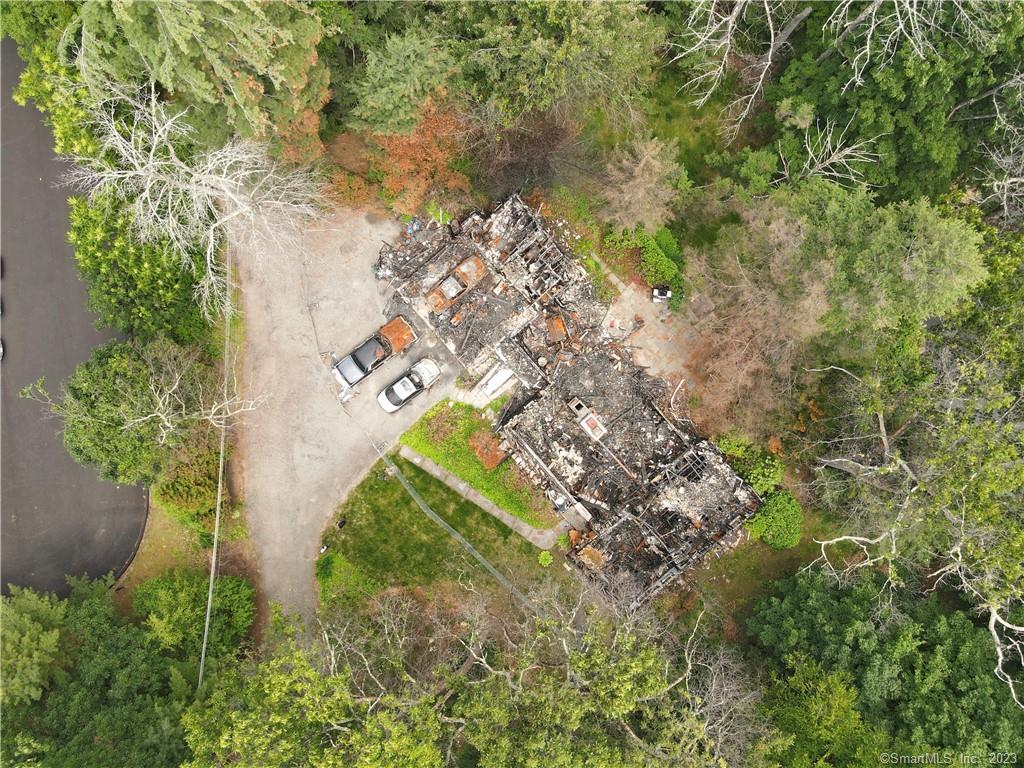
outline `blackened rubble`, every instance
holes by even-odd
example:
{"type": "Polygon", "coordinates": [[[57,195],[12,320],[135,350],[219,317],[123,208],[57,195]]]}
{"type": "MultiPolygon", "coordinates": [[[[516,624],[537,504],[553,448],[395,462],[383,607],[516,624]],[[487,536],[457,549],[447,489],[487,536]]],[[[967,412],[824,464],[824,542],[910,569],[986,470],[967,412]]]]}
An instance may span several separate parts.
{"type": "Polygon", "coordinates": [[[570,559],[585,572],[609,584],[631,583],[636,601],[648,600],[699,563],[709,551],[735,543],[742,523],[756,511],[761,501],[736,475],[713,445],[697,436],[690,424],[672,421],[659,406],[665,399],[665,385],[635,365],[628,350],[609,339],[600,329],[606,310],[597,300],[586,272],[547,230],[539,217],[517,196],[510,197],[489,217],[474,213],[459,225],[421,230],[396,245],[382,248],[377,275],[393,281],[399,296],[424,318],[470,373],[485,383],[507,368],[523,384],[503,410],[496,428],[504,448],[543,489],[572,527],[570,559]],[[475,259],[482,260],[487,272],[481,276],[475,259]]]}

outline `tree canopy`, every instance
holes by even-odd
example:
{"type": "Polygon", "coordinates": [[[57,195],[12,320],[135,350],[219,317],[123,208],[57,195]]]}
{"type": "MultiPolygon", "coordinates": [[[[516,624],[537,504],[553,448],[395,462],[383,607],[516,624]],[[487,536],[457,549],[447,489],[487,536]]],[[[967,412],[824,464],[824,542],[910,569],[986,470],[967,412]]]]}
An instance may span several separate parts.
{"type": "Polygon", "coordinates": [[[442,38],[449,41],[459,66],[462,86],[478,111],[489,119],[508,126],[530,112],[542,112],[563,105],[581,106],[603,104],[612,107],[630,103],[641,92],[655,62],[655,52],[663,33],[640,2],[592,3],[575,0],[531,0],[513,3],[446,2],[432,21],[442,38]]]}
{"type": "MultiPolygon", "coordinates": [[[[848,59],[856,55],[850,45],[862,45],[855,35],[837,46],[848,56],[833,55],[835,35],[823,28],[825,13],[810,16],[804,39],[804,53],[788,63],[777,85],[767,87],[768,98],[777,106],[787,99],[795,109],[805,105],[815,119],[850,126],[849,141],[870,141],[878,161],[863,165],[863,180],[879,189],[882,200],[913,200],[923,195],[936,197],[946,192],[951,181],[979,162],[979,143],[991,137],[992,122],[978,118],[991,111],[991,91],[1007,84],[1019,70],[1024,51],[1024,8],[1010,4],[984,9],[980,23],[993,32],[977,40],[966,40],[952,30],[957,9],[946,5],[925,46],[901,45],[887,62],[876,61],[866,67],[860,80],[852,85],[848,59]]],[[[804,160],[803,132],[797,126],[782,126],[779,150],[797,167],[804,160]]]]}
{"type": "Polygon", "coordinates": [[[200,5],[182,0],[166,0],[156,3],[130,3],[119,0],[95,0],[81,5],[78,62],[84,80],[100,96],[119,84],[131,84],[148,75],[190,108],[192,121],[209,146],[219,146],[233,134],[251,138],[277,137],[296,158],[314,156],[318,151],[318,112],[328,97],[326,68],[317,61],[316,47],[324,32],[317,13],[298,2],[261,3],[254,0],[215,0],[200,5]]]}
{"type": "Polygon", "coordinates": [[[776,586],[776,596],[758,601],[748,624],[761,652],[781,670],[792,655],[810,658],[828,673],[843,675],[852,686],[856,708],[866,720],[887,730],[903,749],[924,750],[956,749],[981,756],[991,751],[1010,750],[1024,725],[1024,712],[1015,707],[1005,686],[991,674],[996,659],[988,632],[974,625],[965,613],[944,611],[935,599],[924,601],[909,600],[894,607],[888,614],[879,610],[879,579],[869,576],[851,587],[838,586],[821,574],[807,573],[782,581],[776,586]]]}
{"type": "MultiPolygon", "coordinates": [[[[115,200],[103,197],[92,200],[72,198],[68,239],[73,246],[79,270],[89,285],[89,306],[102,322],[143,341],[162,335],[181,343],[201,343],[208,336],[208,326],[194,295],[196,279],[183,265],[181,257],[167,241],[140,244],[130,222],[129,215],[115,200]]],[[[196,271],[205,268],[202,259],[198,257],[192,260],[196,271]]]]}

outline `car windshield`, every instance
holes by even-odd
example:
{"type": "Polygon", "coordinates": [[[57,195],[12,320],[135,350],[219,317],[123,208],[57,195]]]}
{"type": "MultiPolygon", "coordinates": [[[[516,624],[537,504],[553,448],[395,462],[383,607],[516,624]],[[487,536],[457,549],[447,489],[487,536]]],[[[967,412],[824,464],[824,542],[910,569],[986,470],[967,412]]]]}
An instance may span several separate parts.
{"type": "Polygon", "coordinates": [[[365,342],[352,353],[352,356],[363,370],[365,373],[370,371],[387,355],[383,346],[376,338],[371,338],[365,342]]]}

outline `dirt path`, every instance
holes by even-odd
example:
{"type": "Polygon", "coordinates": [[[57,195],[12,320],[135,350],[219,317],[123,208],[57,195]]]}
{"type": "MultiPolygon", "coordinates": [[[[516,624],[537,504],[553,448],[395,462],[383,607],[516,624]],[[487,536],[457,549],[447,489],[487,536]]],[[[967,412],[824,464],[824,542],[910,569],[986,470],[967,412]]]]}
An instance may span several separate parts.
{"type": "Polygon", "coordinates": [[[270,601],[309,619],[316,607],[313,570],[322,531],[336,506],[378,458],[377,448],[391,447],[401,432],[451,390],[456,372],[424,334],[404,358],[389,361],[362,385],[362,391],[343,408],[329,367],[331,352],[342,357],[383,323],[386,298],[371,269],[382,241],[394,239],[400,231],[395,221],[352,211],[339,211],[333,218],[307,233],[308,252],[304,260],[293,253],[238,254],[244,333],[243,354],[238,366],[240,385],[249,397],[265,395],[267,404],[245,418],[234,463],[245,504],[246,520],[257,561],[262,614],[270,601]],[[441,382],[395,415],[386,414],[375,404],[376,393],[414,361],[430,354],[445,368],[441,382]]]}

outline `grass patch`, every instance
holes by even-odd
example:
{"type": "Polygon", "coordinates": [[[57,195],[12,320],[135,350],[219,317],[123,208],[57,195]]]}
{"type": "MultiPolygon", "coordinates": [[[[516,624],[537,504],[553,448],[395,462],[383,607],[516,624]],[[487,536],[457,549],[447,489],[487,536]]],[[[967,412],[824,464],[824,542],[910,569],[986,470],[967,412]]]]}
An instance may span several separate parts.
{"type": "Polygon", "coordinates": [[[719,214],[708,215],[698,206],[693,206],[686,218],[677,219],[670,223],[669,228],[676,237],[680,244],[699,248],[703,248],[711,245],[716,241],[719,232],[724,226],[740,224],[742,220],[737,212],[729,211],[719,214]]]}
{"type": "Polygon", "coordinates": [[[619,291],[605,271],[601,263],[591,252],[580,256],[580,262],[590,277],[595,289],[595,293],[599,301],[609,304],[619,296],[619,291]]]}
{"type": "Polygon", "coordinates": [[[171,517],[154,499],[151,492],[148,514],[144,536],[134,559],[117,583],[117,587],[113,594],[115,603],[126,615],[130,613],[132,596],[136,587],[143,581],[160,576],[172,568],[202,568],[206,563],[206,555],[195,533],[171,517]]]}
{"type": "Polygon", "coordinates": [[[693,105],[693,94],[679,90],[680,78],[676,67],[670,66],[663,69],[657,84],[653,87],[644,108],[648,126],[655,136],[664,140],[676,140],[678,148],[677,160],[686,170],[695,185],[706,184],[719,174],[707,164],[706,157],[713,152],[720,152],[726,149],[721,137],[721,110],[728,100],[729,87],[720,88],[709,103],[699,108],[693,105]]]}
{"type": "Polygon", "coordinates": [[[466,404],[444,401],[433,407],[401,437],[401,442],[456,475],[493,503],[534,527],[550,527],[556,523],[557,519],[545,496],[524,478],[515,464],[508,460],[489,470],[475,452],[473,446],[480,443],[480,438],[492,435],[492,425],[485,412],[466,404]]]}
{"type": "MultiPolygon", "coordinates": [[[[390,586],[423,587],[451,582],[464,573],[477,584],[493,584],[491,577],[446,531],[429,519],[408,495],[398,479],[388,474],[384,462],[378,462],[338,509],[335,520],[345,518],[345,526],[339,530],[334,523],[323,538],[329,549],[317,560],[316,575],[322,602],[345,601],[359,602],[365,596],[390,586]]],[[[457,530],[495,566],[515,583],[525,586],[561,569],[546,570],[538,561],[539,550],[492,517],[410,462],[395,456],[395,463],[434,511],[457,530]]]]}
{"type": "Polygon", "coordinates": [[[696,586],[705,599],[721,607],[728,617],[732,618],[741,634],[750,610],[755,600],[772,592],[777,581],[794,574],[803,566],[813,561],[820,553],[820,546],[813,541],[831,533],[829,522],[818,511],[805,507],[800,544],[790,549],[776,550],[759,541],[747,540],[734,550],[724,554],[719,558],[709,557],[709,568],[698,572],[696,586]]]}

